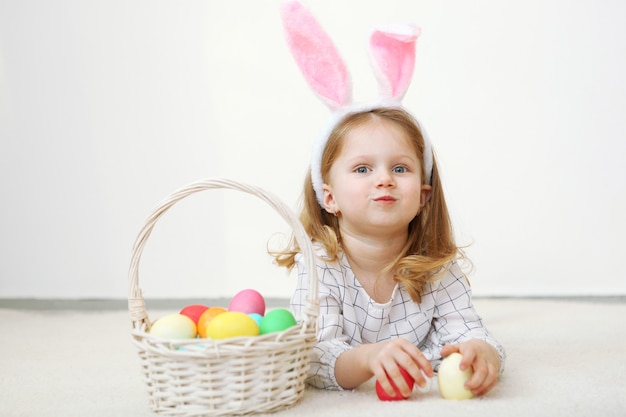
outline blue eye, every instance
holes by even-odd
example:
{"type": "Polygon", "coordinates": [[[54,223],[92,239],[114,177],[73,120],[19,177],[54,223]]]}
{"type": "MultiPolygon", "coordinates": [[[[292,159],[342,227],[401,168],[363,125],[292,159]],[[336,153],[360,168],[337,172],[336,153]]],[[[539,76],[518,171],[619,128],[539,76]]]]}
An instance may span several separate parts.
{"type": "Polygon", "coordinates": [[[407,172],[407,168],[403,166],[396,166],[398,167],[394,167],[393,170],[394,173],[405,173],[407,172]]]}
{"type": "Polygon", "coordinates": [[[365,173],[369,172],[369,168],[368,168],[364,166],[360,166],[355,169],[355,173],[365,173]]]}

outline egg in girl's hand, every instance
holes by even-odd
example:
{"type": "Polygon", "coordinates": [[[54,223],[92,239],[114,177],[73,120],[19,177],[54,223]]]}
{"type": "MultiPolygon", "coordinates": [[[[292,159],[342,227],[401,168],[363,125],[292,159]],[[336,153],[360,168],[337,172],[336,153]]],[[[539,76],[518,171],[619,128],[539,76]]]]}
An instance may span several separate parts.
{"type": "Polygon", "coordinates": [[[246,289],[237,293],[230,302],[228,308],[229,311],[233,311],[242,312],[247,314],[254,313],[258,314],[262,316],[265,314],[265,309],[266,307],[264,298],[258,291],[251,289],[246,289]]]}
{"type": "Polygon", "coordinates": [[[218,315],[211,320],[206,327],[206,336],[215,339],[225,339],[244,336],[255,336],[259,335],[259,327],[254,319],[248,315],[248,314],[236,311],[229,311],[218,315]]]}
{"type": "Polygon", "coordinates": [[[260,322],[260,334],[265,334],[283,331],[297,324],[296,321],[290,310],[279,308],[267,312],[260,322]]]}
{"type": "Polygon", "coordinates": [[[204,305],[195,304],[193,305],[189,305],[183,308],[179,313],[188,317],[194,321],[197,324],[200,317],[209,307],[204,305]]]}
{"type": "MultiPolygon", "coordinates": [[[[395,396],[389,396],[377,380],[375,387],[376,393],[379,399],[383,401],[390,401],[405,400],[409,397],[403,397],[396,385],[392,380],[389,380],[395,392],[395,396]]],[[[415,383],[411,375],[404,369],[400,367],[399,369],[404,379],[412,391],[415,383]]]]}
{"type": "Polygon", "coordinates": [[[444,399],[457,400],[463,400],[473,398],[474,394],[463,385],[471,378],[474,370],[470,367],[463,371],[459,367],[463,357],[460,353],[454,352],[443,359],[438,371],[438,383],[440,394],[444,399]]]}
{"type": "Polygon", "coordinates": [[[178,314],[170,314],[160,318],[153,323],[150,329],[149,333],[155,336],[170,339],[188,339],[195,338],[197,334],[197,327],[193,320],[184,315],[178,314]]]}

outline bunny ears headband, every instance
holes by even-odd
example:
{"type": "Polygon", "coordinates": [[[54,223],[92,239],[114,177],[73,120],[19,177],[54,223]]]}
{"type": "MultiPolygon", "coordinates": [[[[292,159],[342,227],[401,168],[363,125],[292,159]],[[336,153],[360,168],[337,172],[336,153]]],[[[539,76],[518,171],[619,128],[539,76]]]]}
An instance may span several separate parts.
{"type": "MultiPolygon", "coordinates": [[[[297,64],[309,85],[332,112],[331,120],[314,145],[311,162],[311,176],[318,203],[324,208],[323,181],[321,171],[321,160],[329,136],[336,124],[348,114],[367,111],[382,107],[402,107],[401,102],[408,88],[412,78],[415,59],[415,43],[420,33],[419,29],[412,25],[396,25],[375,29],[371,34],[369,45],[372,64],[379,85],[379,98],[372,103],[358,104],[352,102],[350,77],[345,64],[333,42],[312,14],[299,1],[288,1],[282,5],[282,16],[288,44],[297,64]]],[[[420,126],[424,140],[424,169],[426,173],[426,182],[430,184],[433,161],[430,141],[424,129],[420,126]]]]}

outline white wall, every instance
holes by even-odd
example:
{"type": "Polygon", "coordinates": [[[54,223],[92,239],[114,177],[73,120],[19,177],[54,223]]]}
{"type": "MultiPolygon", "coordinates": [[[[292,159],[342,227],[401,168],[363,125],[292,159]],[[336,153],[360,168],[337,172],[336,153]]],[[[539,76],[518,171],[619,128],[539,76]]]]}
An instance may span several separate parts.
{"type": "MultiPolygon", "coordinates": [[[[133,240],[153,206],[178,187],[200,178],[221,176],[261,185],[296,207],[312,141],[328,115],[301,78],[284,43],[278,12],[279,1],[186,1],[0,0],[0,298],[126,298],[128,264],[133,240]]],[[[428,127],[443,168],[447,194],[460,241],[476,267],[471,276],[476,295],[585,295],[626,294],[626,277],[621,267],[626,229],[626,80],[626,3],[618,0],[535,0],[520,2],[441,0],[401,1],[312,1],[308,3],[334,38],[353,72],[356,99],[372,98],[375,89],[364,46],[368,29],[374,24],[410,20],[422,27],[414,82],[405,101],[428,127]]],[[[272,265],[264,250],[268,238],[276,231],[290,232],[276,214],[251,197],[232,192],[211,191],[182,201],[158,223],[143,256],[140,283],[147,297],[228,297],[242,287],[255,287],[268,296],[289,296],[294,280],[272,265]]]]}

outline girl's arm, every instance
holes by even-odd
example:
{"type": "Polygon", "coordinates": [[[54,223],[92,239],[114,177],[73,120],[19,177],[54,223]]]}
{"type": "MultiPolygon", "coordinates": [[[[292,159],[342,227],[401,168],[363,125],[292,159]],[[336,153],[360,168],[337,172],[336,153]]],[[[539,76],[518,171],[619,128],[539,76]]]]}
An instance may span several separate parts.
{"type": "MultiPolygon", "coordinates": [[[[340,390],[344,389],[337,381],[335,377],[335,364],[338,358],[346,351],[352,349],[343,331],[344,326],[340,300],[341,296],[338,292],[338,284],[332,273],[328,272],[329,266],[323,261],[318,258],[318,299],[320,306],[320,314],[318,318],[318,327],[317,342],[312,349],[309,372],[306,383],[318,388],[333,390],[340,390]]],[[[306,299],[308,283],[308,275],[301,255],[297,255],[296,259],[298,271],[298,282],[296,290],[292,296],[290,305],[295,317],[301,317],[306,304],[306,299]]]]}
{"type": "Polygon", "coordinates": [[[471,289],[466,278],[456,263],[452,263],[449,273],[441,280],[440,287],[437,293],[436,310],[433,325],[433,330],[438,343],[444,346],[441,350],[441,356],[446,356],[454,352],[460,352],[463,356],[460,369],[473,368],[474,374],[465,386],[476,395],[482,395],[488,392],[496,384],[498,376],[503,370],[506,354],[499,342],[492,336],[484,325],[482,319],[477,313],[473,306],[471,296],[471,289]]]}

